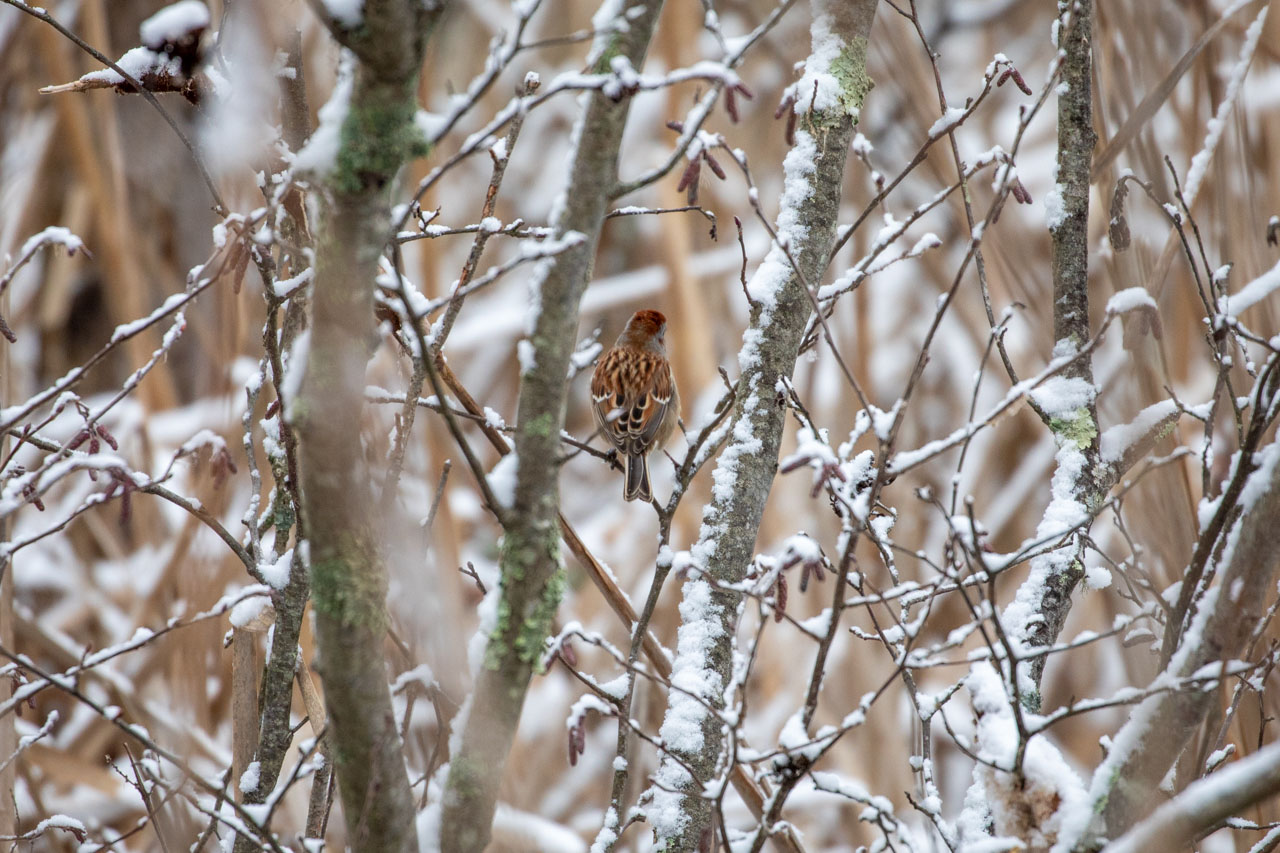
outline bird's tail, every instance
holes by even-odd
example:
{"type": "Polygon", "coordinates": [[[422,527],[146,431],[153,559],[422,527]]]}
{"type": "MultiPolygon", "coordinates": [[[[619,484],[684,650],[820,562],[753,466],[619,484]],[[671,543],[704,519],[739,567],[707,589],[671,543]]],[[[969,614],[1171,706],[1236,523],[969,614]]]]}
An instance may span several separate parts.
{"type": "Polygon", "coordinates": [[[646,456],[641,454],[627,454],[626,459],[626,474],[624,488],[624,499],[628,501],[639,499],[648,503],[652,498],[650,482],[646,456]]]}

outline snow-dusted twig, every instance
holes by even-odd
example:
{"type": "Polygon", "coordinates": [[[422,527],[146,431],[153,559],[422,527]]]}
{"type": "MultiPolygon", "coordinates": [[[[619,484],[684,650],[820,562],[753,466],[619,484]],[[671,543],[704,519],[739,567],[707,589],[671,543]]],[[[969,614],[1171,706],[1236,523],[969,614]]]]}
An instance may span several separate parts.
{"type": "MultiPolygon", "coordinates": [[[[1019,202],[1029,202],[1030,197],[1017,178],[1013,163],[1028,127],[1056,88],[1061,69],[1061,54],[1057,54],[1051,64],[1046,80],[1032,105],[1020,111],[1020,119],[1007,166],[999,170],[995,186],[997,197],[992,207],[992,222],[1011,192],[1019,202]]],[[[962,185],[961,199],[965,210],[966,222],[971,234],[977,235],[983,232],[985,225],[976,225],[973,209],[954,128],[946,131],[952,158],[962,185]]],[[[921,24],[914,1],[912,2],[910,18],[932,67],[940,107],[945,115],[949,110],[948,103],[938,63],[938,54],[931,46],[921,24]]],[[[980,248],[975,246],[974,261],[988,323],[995,330],[995,315],[992,306],[984,256],[980,248]]],[[[1006,66],[997,81],[998,87],[1011,77],[1025,95],[1031,93],[1015,67],[1001,53],[988,68],[988,76],[1000,65],[1006,66]]],[[[1010,381],[1017,383],[1018,377],[1001,336],[997,336],[995,340],[997,350],[1010,381]]]]}
{"type": "MultiPolygon", "coordinates": [[[[181,770],[185,779],[201,790],[220,798],[224,797],[225,786],[214,785],[194,770],[182,757],[155,742],[144,728],[123,720],[117,709],[105,707],[82,692],[74,681],[57,674],[47,672],[26,658],[0,646],[0,655],[20,666],[92,710],[99,716],[158,756],[181,770]]],[[[284,853],[274,836],[246,809],[234,800],[223,799],[224,803],[234,812],[239,824],[239,831],[250,833],[262,841],[274,853],[284,853]]]]}
{"type": "Polygon", "coordinates": [[[1173,849],[1193,838],[1198,838],[1222,820],[1280,792],[1280,744],[1274,742],[1237,761],[1213,776],[1198,780],[1107,847],[1108,853],[1142,853],[1146,851],[1173,849]]]}
{"type": "MultiPolygon", "coordinates": [[[[49,713],[44,722],[35,732],[21,737],[14,752],[0,763],[0,774],[7,769],[31,746],[50,734],[59,720],[59,713],[55,710],[49,713]]],[[[3,716],[3,711],[0,711],[0,716],[3,716]]]]}
{"type": "MultiPolygon", "coordinates": [[[[393,245],[393,269],[403,309],[408,315],[409,335],[415,346],[415,371],[419,371],[430,381],[436,401],[445,399],[446,391],[437,360],[438,353],[421,329],[422,319],[415,311],[406,280],[401,270],[399,247],[393,245]]],[[[487,507],[491,510],[501,523],[508,505],[495,496],[486,471],[463,434],[451,407],[442,404],[438,410],[443,416],[449,430],[473,475],[487,507]]],[[[417,406],[405,406],[416,411],[417,406]]]]}
{"type": "MultiPolygon", "coordinates": [[[[27,239],[19,251],[17,260],[12,262],[6,257],[7,268],[0,277],[0,298],[2,296],[18,272],[37,255],[42,248],[62,245],[69,255],[74,255],[78,250],[90,254],[80,238],[64,227],[51,226],[27,239]]],[[[10,344],[18,340],[1,315],[0,317],[0,333],[10,344]]]]}
{"type": "Polygon", "coordinates": [[[0,410],[0,432],[8,432],[43,406],[71,389],[84,379],[89,370],[110,355],[123,342],[133,338],[172,315],[179,314],[178,319],[167,333],[164,347],[154,355],[150,362],[130,377],[121,396],[127,394],[178,338],[186,324],[181,317],[182,310],[214,282],[215,278],[200,278],[183,293],[173,294],[158,308],[146,317],[117,327],[110,340],[85,361],[23,403],[0,410]]]}
{"type": "MultiPolygon", "coordinates": [[[[0,716],[10,713],[49,686],[60,687],[68,683],[73,683],[81,676],[120,656],[144,648],[157,638],[176,630],[226,615],[241,603],[269,595],[270,588],[256,584],[224,597],[207,610],[183,619],[171,619],[164,626],[155,629],[138,628],[130,639],[83,656],[78,664],[62,672],[45,677],[39,681],[31,681],[14,691],[10,697],[0,704],[0,716]]],[[[12,658],[20,667],[25,668],[30,661],[24,658],[12,658]]]]}
{"type": "MultiPolygon", "coordinates": [[[[502,143],[491,150],[493,169],[481,211],[481,221],[459,278],[452,287],[445,313],[433,329],[430,343],[421,333],[420,324],[422,320],[409,297],[408,284],[400,271],[398,245],[393,245],[394,267],[402,309],[408,318],[414,334],[414,368],[390,456],[390,463],[382,487],[383,508],[389,508],[393,502],[417,408],[414,404],[430,371],[438,400],[443,398],[443,388],[434,368],[463,303],[488,240],[493,232],[485,226],[492,224],[497,197],[513,150],[523,126],[523,115],[512,122],[502,143]]],[[[538,5],[535,1],[522,10],[515,41],[519,41],[519,32],[538,5]]],[[[523,94],[530,95],[537,89],[536,77],[526,77],[523,94]]],[[[528,253],[521,253],[520,260],[526,259],[528,253]]],[[[456,426],[450,422],[451,431],[456,426]]]]}
{"type": "Polygon", "coordinates": [[[121,77],[155,109],[188,151],[212,198],[217,212],[222,215],[227,209],[200,153],[169,112],[152,92],[127,70],[94,48],[67,28],[42,7],[31,6],[21,0],[0,0],[41,21],[50,26],[75,45],[121,77]]]}
{"type": "MultiPolygon", "coordinates": [[[[729,681],[733,626],[741,596],[717,590],[706,579],[735,582],[751,563],[751,551],[776,464],[785,410],[769,404],[778,378],[791,376],[812,297],[802,279],[815,282],[825,269],[835,237],[838,194],[853,124],[869,85],[865,75],[865,49],[876,2],[818,4],[813,29],[814,48],[804,83],[824,92],[822,104],[812,103],[785,164],[784,194],[774,247],[747,287],[753,300],[752,321],[740,353],[739,407],[729,444],[716,465],[712,502],[705,510],[698,543],[691,552],[698,570],[685,584],[673,680],[718,705],[724,701],[723,691],[729,681]],[[832,67],[838,56],[843,64],[837,78],[832,67]]],[[[679,849],[694,849],[712,824],[711,806],[697,795],[713,777],[722,755],[720,727],[715,717],[681,693],[671,693],[661,732],[670,752],[698,770],[692,777],[675,761],[665,758],[654,777],[654,798],[648,814],[659,843],[679,849]]],[[[767,811],[762,825],[770,827],[777,823],[777,799],[767,811]]]]}
{"type": "MultiPolygon", "coordinates": [[[[499,607],[510,617],[487,637],[486,666],[479,673],[468,718],[460,723],[461,751],[451,758],[441,816],[441,845],[458,853],[479,852],[488,842],[497,789],[520,715],[520,708],[563,589],[563,567],[554,534],[558,518],[558,438],[564,415],[569,363],[577,333],[578,312],[607,210],[608,190],[617,179],[617,158],[631,98],[625,97],[644,82],[634,69],[642,63],[657,22],[660,0],[645,0],[625,10],[608,3],[596,31],[611,27],[618,31],[597,35],[589,60],[591,68],[607,64],[614,74],[587,76],[578,81],[593,88],[575,132],[568,182],[553,222],[559,240],[578,233],[584,237],[566,251],[540,263],[531,283],[532,303],[528,327],[530,341],[522,344],[520,397],[517,408],[516,473],[504,537],[499,607]]],[[[560,82],[544,87],[542,98],[553,96],[560,82]]]]}

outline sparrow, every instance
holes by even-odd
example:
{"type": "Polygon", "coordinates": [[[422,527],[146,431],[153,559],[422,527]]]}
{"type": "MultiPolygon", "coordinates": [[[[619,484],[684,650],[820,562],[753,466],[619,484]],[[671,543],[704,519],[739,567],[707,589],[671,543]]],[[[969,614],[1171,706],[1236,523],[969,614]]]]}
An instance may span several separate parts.
{"type": "Polygon", "coordinates": [[[657,310],[641,310],[634,314],[612,348],[600,360],[592,376],[591,387],[593,417],[600,431],[625,459],[624,499],[650,501],[652,497],[647,460],[648,454],[663,447],[671,436],[680,419],[680,401],[664,342],[667,318],[657,310]]]}

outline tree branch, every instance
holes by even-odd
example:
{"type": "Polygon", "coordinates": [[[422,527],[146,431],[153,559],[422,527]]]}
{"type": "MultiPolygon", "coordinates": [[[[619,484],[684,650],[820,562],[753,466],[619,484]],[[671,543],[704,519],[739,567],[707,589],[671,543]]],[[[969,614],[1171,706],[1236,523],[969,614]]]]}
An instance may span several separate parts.
{"type": "MultiPolygon", "coordinates": [[[[461,750],[451,761],[444,799],[441,834],[442,849],[464,853],[482,850],[488,841],[498,787],[532,674],[539,662],[564,585],[559,542],[558,446],[567,393],[566,377],[577,331],[579,303],[589,280],[595,252],[617,175],[618,153],[631,98],[616,100],[599,90],[592,92],[574,142],[575,149],[565,201],[554,222],[557,238],[576,231],[586,238],[542,267],[532,286],[535,307],[530,338],[521,344],[532,356],[523,360],[516,439],[517,469],[515,494],[501,546],[498,624],[493,625],[463,731],[461,750]]],[[[608,72],[612,63],[626,60],[634,68],[641,67],[662,6],[661,0],[644,0],[618,13],[619,17],[596,38],[590,61],[595,72],[608,72]]]]}
{"type": "Polygon", "coordinates": [[[683,689],[671,691],[661,734],[669,752],[655,775],[649,815],[659,847],[675,850],[698,850],[712,826],[712,802],[703,796],[703,785],[715,779],[722,756],[722,721],[707,708],[723,708],[732,671],[733,639],[742,594],[725,587],[742,581],[752,562],[755,539],[775,473],[786,411],[777,401],[776,383],[791,376],[814,297],[805,290],[823,276],[834,244],[843,174],[856,118],[871,84],[866,75],[866,50],[877,0],[815,2],[814,51],[798,87],[796,141],[784,164],[785,182],[775,245],[747,287],[753,303],[750,323],[740,355],[739,407],[730,442],[716,465],[712,503],[705,509],[699,539],[692,553],[698,569],[684,587],[673,683],[683,689]]]}
{"type": "Polygon", "coordinates": [[[1264,799],[1280,793],[1280,743],[1272,743],[1262,749],[1207,778],[1197,781],[1107,848],[1108,853],[1139,853],[1157,850],[1174,850],[1203,834],[1221,821],[1264,799]]]}
{"type": "MultiPolygon", "coordinates": [[[[1092,0],[1060,0],[1059,39],[1063,87],[1058,96],[1057,182],[1046,201],[1052,244],[1055,357],[1075,353],[1090,341],[1088,297],[1088,229],[1090,164],[1096,140],[1091,111],[1092,0]]],[[[1099,449],[1099,428],[1091,358],[1076,358],[1042,395],[1034,396],[1038,411],[1045,413],[1058,445],[1058,471],[1051,500],[1068,512],[1072,503],[1083,514],[1097,510],[1108,489],[1099,449]]],[[[1056,641],[1071,607],[1071,594],[1085,573],[1082,564],[1083,540],[1073,535],[1061,548],[1033,560],[1030,574],[1003,617],[1013,640],[1031,647],[1048,647],[1056,641]]],[[[1040,688],[1046,657],[1037,655],[1028,662],[1026,672],[1017,675],[1022,703],[1033,712],[1040,711],[1040,688]]]]}
{"type": "MultiPolygon", "coordinates": [[[[1166,670],[1156,679],[1186,678],[1208,666],[1236,659],[1265,613],[1280,565],[1280,554],[1274,547],[1274,522],[1280,511],[1280,445],[1274,442],[1254,456],[1258,464],[1249,476],[1241,500],[1243,510],[1222,534],[1226,564],[1219,567],[1220,584],[1205,594],[1196,617],[1166,670]]],[[[1185,689],[1152,695],[1139,705],[1116,735],[1110,753],[1094,774],[1090,794],[1097,817],[1086,833],[1083,848],[1090,848],[1099,838],[1116,837],[1147,811],[1159,784],[1216,701],[1217,689],[1212,687],[1185,689]]],[[[1250,465],[1249,456],[1241,456],[1237,464],[1250,465]]]]}
{"type": "Polygon", "coordinates": [[[338,155],[322,186],[327,195],[319,228],[309,348],[295,345],[291,370],[305,370],[298,399],[286,402],[299,438],[305,527],[308,532],[319,671],[323,679],[335,765],[351,846],[353,850],[416,851],[413,801],[390,700],[382,650],[386,632],[386,568],[379,552],[373,494],[360,440],[365,370],[373,337],[373,294],[378,259],[391,236],[391,191],[401,165],[413,155],[425,153],[425,142],[414,124],[417,83],[428,35],[441,17],[443,4],[410,0],[365,2],[362,23],[353,29],[330,26],[336,37],[357,59],[338,155]]]}

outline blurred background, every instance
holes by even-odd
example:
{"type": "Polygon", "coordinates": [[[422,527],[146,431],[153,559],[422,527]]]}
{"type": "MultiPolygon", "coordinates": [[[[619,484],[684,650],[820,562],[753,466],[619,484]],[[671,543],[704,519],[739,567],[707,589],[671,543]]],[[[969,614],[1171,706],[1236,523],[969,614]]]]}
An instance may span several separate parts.
{"type": "MultiPolygon", "coordinates": [[[[15,278],[0,309],[19,339],[7,348],[0,403],[20,403],[102,348],[117,325],[150,313],[211,255],[216,214],[187,152],[149,104],[108,90],[42,96],[39,87],[71,81],[98,66],[55,30],[0,5],[0,258],[49,224],[71,228],[92,253],[45,252],[15,278]]],[[[1225,2],[1122,0],[1098,4],[1094,59],[1097,148],[1091,223],[1091,306],[1096,322],[1113,292],[1142,285],[1160,304],[1160,335],[1111,333],[1094,358],[1103,427],[1125,421],[1172,389],[1188,405],[1210,400],[1215,380],[1193,275],[1162,213],[1135,192],[1127,204],[1134,245],[1118,254],[1107,240],[1108,207],[1116,180],[1129,169],[1172,202],[1171,164],[1182,181],[1227,90],[1248,26],[1267,1],[1234,13],[1177,78],[1174,67],[1224,14],[1225,2]],[[1136,133],[1111,142],[1151,92],[1157,109],[1136,133]]],[[[215,535],[175,507],[139,495],[126,518],[112,501],[14,556],[15,648],[58,669],[172,617],[195,614],[251,579],[215,535]]],[[[633,310],[654,306],[670,317],[669,344],[691,430],[721,395],[720,366],[733,376],[747,314],[733,217],[743,220],[748,276],[769,247],[737,170],[718,182],[704,170],[699,202],[718,219],[716,240],[697,213],[617,217],[606,224],[579,331],[609,344],[633,310]]],[[[393,674],[426,663],[455,703],[467,690],[466,648],[481,592],[459,568],[470,563],[486,586],[495,582],[498,531],[440,418],[426,411],[418,418],[401,489],[403,521],[391,535],[393,622],[408,651],[388,649],[393,674]],[[447,459],[455,462],[430,531],[421,529],[447,459]]],[[[188,309],[185,336],[106,422],[134,467],[155,473],[201,428],[223,435],[240,472],[224,480],[213,465],[180,463],[172,489],[197,499],[237,535],[251,492],[244,462],[244,389],[260,357],[265,304],[252,266],[240,289],[223,280],[188,309]]],[[[311,114],[326,103],[339,53],[304,2],[214,3],[215,57],[232,88],[223,103],[194,107],[175,95],[159,96],[207,157],[227,205],[244,214],[264,203],[256,174],[276,169],[263,126],[278,122],[277,54],[300,32],[311,114]]],[[[1280,210],[1280,6],[1272,1],[1259,44],[1192,207],[1210,268],[1230,263],[1233,291],[1277,262],[1266,225],[1280,210]]],[[[608,799],[616,724],[592,723],[584,756],[570,768],[563,719],[582,688],[558,665],[535,681],[503,789],[494,850],[569,850],[594,836],[608,799]]],[[[1048,500],[1055,446],[1039,420],[1023,405],[974,440],[962,464],[954,451],[888,486],[882,500],[897,511],[896,542],[940,559],[950,522],[915,493],[971,495],[993,551],[1010,551],[1032,533],[1048,500]]],[[[86,675],[84,689],[214,776],[230,763],[230,664],[225,616],[173,632],[86,675]]],[[[903,238],[903,251],[931,231],[942,247],[878,273],[840,302],[830,323],[843,357],[875,405],[888,410],[902,392],[939,296],[951,286],[969,237],[956,193],[903,238]]],[[[53,813],[73,815],[106,841],[146,816],[137,795],[109,765],[126,759],[117,729],[60,693],[46,689],[20,717],[20,736],[59,710],[58,726],[18,762],[15,795],[22,830],[53,813]]],[[[1052,95],[1021,143],[1016,167],[1033,203],[1007,206],[982,243],[995,315],[1016,304],[1005,342],[1020,377],[1038,372],[1052,351],[1052,278],[1043,200],[1052,183],[1056,133],[1052,95]]],[[[933,68],[909,21],[882,2],[869,55],[874,83],[858,128],[872,150],[847,169],[841,224],[850,223],[915,154],[941,113],[933,68]]],[[[985,66],[1003,52],[1039,95],[1052,60],[1053,3],[925,0],[917,4],[951,106],[980,93],[985,66]]],[[[755,99],[740,102],[737,124],[718,106],[707,127],[747,154],[766,214],[775,216],[787,139],[774,110],[809,48],[808,7],[797,3],[737,69],[755,99]]],[[[1099,547],[1118,562],[1135,553],[1156,591],[1176,581],[1194,542],[1202,479],[1194,457],[1146,476],[1124,502],[1124,532],[1108,517],[1094,528],[1099,547]]],[[[620,474],[582,453],[563,466],[563,513],[635,600],[643,600],[655,560],[657,523],[651,508],[621,501],[620,474]]],[[[526,274],[519,269],[468,300],[444,353],[471,395],[512,423],[527,303],[526,274]]],[[[904,450],[946,435],[967,420],[991,330],[971,266],[943,323],[899,442],[904,450]]],[[[408,167],[401,197],[507,103],[524,74],[581,71],[588,42],[566,37],[589,28],[595,3],[547,0],[525,34],[527,49],[432,154],[408,167]]],[[[570,93],[532,111],[513,154],[495,215],[542,226],[563,183],[578,104],[570,93]]],[[[898,683],[824,761],[910,813],[914,715],[898,683]]],[[[440,114],[483,68],[489,42],[514,21],[506,2],[457,2],[430,45],[419,102],[440,114]]],[[[768,628],[748,693],[750,745],[765,748],[802,701],[814,644],[785,623],[768,628]]],[[[1045,678],[1045,707],[1150,681],[1156,656],[1111,640],[1053,658],[1045,678]]],[[[701,88],[691,82],[635,97],[619,170],[625,180],[662,162],[701,88]]],[[[833,649],[817,722],[837,722],[895,671],[884,647],[845,633],[833,649]]],[[[804,530],[833,554],[838,523],[803,471],[777,479],[756,548],[774,554],[787,536],[804,530]]],[[[48,10],[88,42],[114,58],[138,43],[138,24],[163,5],[153,0],[66,0],[48,10]]],[[[955,179],[955,163],[944,139],[839,252],[824,284],[865,254],[888,214],[900,219],[955,179]]],[[[812,850],[849,851],[877,836],[856,822],[862,807],[807,789],[793,795],[787,812],[812,850]]],[[[822,346],[797,364],[795,388],[834,442],[851,429],[860,404],[822,346]]],[[[645,72],[658,73],[721,55],[698,2],[673,0],[667,4],[645,72]]],[[[478,220],[491,165],[483,155],[460,162],[421,202],[449,227],[478,220]]],[[[956,132],[966,162],[997,145],[1011,149],[1026,96],[1007,84],[956,132]]],[[[429,298],[449,293],[472,242],[463,235],[407,243],[406,271],[429,298]]],[[[570,589],[559,613],[624,645],[627,634],[567,553],[570,589]]],[[[1053,733],[1084,775],[1102,756],[1097,740],[1125,719],[1121,708],[1070,719],[1053,733]]],[[[159,344],[159,332],[123,346],[78,387],[90,404],[113,393],[159,344]]],[[[399,694],[416,793],[440,733],[433,705],[399,694]]],[[[1063,637],[1105,628],[1133,606],[1113,586],[1079,593],[1063,637]]],[[[946,816],[958,813],[973,765],[934,727],[946,816]]],[[[13,537],[41,532],[100,485],[68,483],[46,512],[21,511],[13,537]]],[[[403,394],[410,366],[387,334],[369,367],[369,383],[403,394]]],[[[397,406],[368,406],[364,451],[376,471],[385,465],[397,406]]],[[[711,480],[708,466],[683,502],[671,540],[677,550],[693,543],[711,480]]],[[[1276,707],[1242,707],[1230,738],[1246,753],[1268,739],[1276,707]]],[[[715,6],[727,35],[745,34],[773,10],[772,2],[725,0],[715,6]]],[[[1212,441],[1223,475],[1232,437],[1186,420],[1155,452],[1212,441]]],[[[586,369],[575,379],[565,428],[579,439],[591,436],[586,369]]],[[[961,600],[940,600],[921,640],[936,641],[969,618],[961,600]]],[[[619,204],[680,207],[679,170],[619,204]]],[[[668,582],[653,623],[660,639],[674,645],[679,583],[668,582]]],[[[993,359],[976,394],[979,413],[1003,397],[1011,382],[993,359]]],[[[789,613],[804,619],[828,604],[831,581],[792,595],[789,613]]],[[[923,691],[942,691],[966,673],[962,649],[954,665],[921,674],[923,691]]],[[[656,690],[642,690],[635,717],[656,733],[665,703],[656,690]]],[[[277,814],[277,828],[301,827],[307,800],[302,785],[277,814]]],[[[1257,833],[1222,831],[1203,850],[1248,850],[1257,833]]],[[[580,648],[580,667],[605,681],[618,674],[604,656],[580,648]]],[[[878,557],[868,549],[859,566],[875,589],[893,585],[878,557]]],[[[1274,299],[1244,316],[1268,337],[1278,331],[1274,299]]],[[[518,240],[491,239],[481,271],[520,251],[518,240]]],[[[946,714],[960,736],[973,729],[967,703],[953,699],[946,714]]],[[[979,216],[992,197],[990,169],[970,185],[979,216]]],[[[635,794],[657,757],[645,746],[633,758],[635,794]]],[[[903,580],[931,581],[933,569],[902,556],[903,580]]],[[[140,832],[115,849],[159,850],[154,833],[140,832]]],[[[177,808],[167,817],[177,838],[200,829],[177,808]]],[[[670,488],[671,464],[652,463],[659,498],[670,488]]],[[[1003,606],[1026,570],[1002,578],[996,597],[1003,606]]],[[[487,467],[498,458],[473,427],[468,434],[487,467]]],[[[629,849],[648,849],[648,830],[632,828],[629,849]]],[[[1280,818],[1271,805],[1251,817],[1262,822],[1280,818]]],[[[730,801],[730,819],[745,825],[745,810],[730,801]]],[[[852,611],[852,623],[871,629],[866,611],[852,611]]]]}

